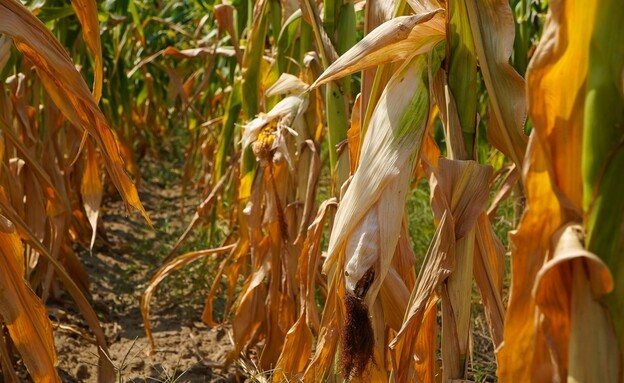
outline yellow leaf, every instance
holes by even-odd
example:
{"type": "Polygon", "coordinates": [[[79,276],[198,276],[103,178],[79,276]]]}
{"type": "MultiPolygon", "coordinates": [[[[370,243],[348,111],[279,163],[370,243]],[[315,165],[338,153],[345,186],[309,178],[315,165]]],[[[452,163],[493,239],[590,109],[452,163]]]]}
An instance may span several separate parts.
{"type": "Polygon", "coordinates": [[[96,103],[100,101],[102,92],[103,72],[103,64],[97,6],[95,0],[71,0],[77,17],[82,27],[83,38],[95,61],[94,76],[94,83],[92,93],[96,103]]]}
{"type": "Polygon", "coordinates": [[[89,142],[87,140],[87,148],[86,155],[87,157],[86,164],[81,183],[81,193],[86,214],[93,231],[91,236],[90,249],[93,249],[96,236],[97,225],[103,193],[103,187],[100,173],[100,169],[98,160],[97,153],[89,142]]]}

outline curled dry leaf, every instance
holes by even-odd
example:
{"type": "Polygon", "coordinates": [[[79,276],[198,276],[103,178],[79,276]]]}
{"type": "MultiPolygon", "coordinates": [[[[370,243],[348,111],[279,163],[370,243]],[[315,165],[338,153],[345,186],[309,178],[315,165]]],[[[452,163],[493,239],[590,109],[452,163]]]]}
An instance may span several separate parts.
{"type": "Polygon", "coordinates": [[[98,362],[98,382],[106,383],[114,381],[115,377],[115,372],[114,367],[107,355],[108,348],[104,332],[99,322],[97,315],[76,283],[56,258],[51,255],[48,249],[41,244],[32,231],[17,213],[9,203],[6,196],[3,188],[0,188],[0,206],[5,214],[15,226],[19,232],[37,252],[51,264],[55,273],[74,300],[85,320],[95,335],[98,346],[99,361],[98,362]]]}
{"type": "Polygon", "coordinates": [[[150,318],[150,302],[153,294],[159,283],[171,273],[196,261],[210,255],[221,253],[233,250],[237,246],[234,244],[212,249],[187,253],[175,258],[160,268],[150,280],[141,298],[141,312],[144,323],[146,335],[150,341],[152,352],[157,348],[153,337],[149,320],[150,318]]]}
{"type": "MultiPolygon", "coordinates": [[[[587,54],[595,25],[587,20],[595,20],[598,6],[590,2],[584,7],[576,7],[564,1],[552,1],[542,38],[527,72],[529,112],[534,128],[530,138],[522,173],[527,204],[518,229],[511,237],[513,275],[510,300],[505,320],[504,341],[497,351],[499,379],[506,381],[527,381],[542,382],[572,378],[571,352],[573,347],[572,327],[583,325],[577,320],[571,320],[572,305],[582,304],[594,309],[591,320],[602,325],[594,331],[607,331],[609,325],[602,322],[600,311],[586,293],[576,294],[578,286],[587,285],[591,279],[575,265],[578,259],[561,269],[557,267],[547,273],[553,280],[558,279],[559,283],[551,283],[543,277],[544,266],[553,260],[553,239],[557,231],[569,222],[580,222],[583,218],[583,182],[581,173],[585,135],[583,131],[586,118],[583,103],[586,92],[589,58],[587,54]],[[536,300],[551,298],[555,288],[560,297],[571,297],[571,301],[557,298],[557,302],[548,301],[561,310],[554,316],[549,307],[536,300]],[[526,286],[536,286],[539,275],[542,285],[553,289],[550,293],[542,295],[547,289],[536,296],[526,286]],[[556,91],[565,87],[565,92],[556,91]]],[[[584,362],[592,363],[586,356],[574,360],[574,370],[590,371],[592,366],[583,366],[584,362]]],[[[608,381],[603,374],[585,381],[608,381]]],[[[592,347],[598,347],[598,338],[592,334],[592,347]]],[[[601,351],[594,348],[590,355],[598,355],[601,351]]],[[[581,334],[582,330],[579,326],[575,334],[581,334]]],[[[591,157],[595,158],[597,152],[592,152],[591,157]]]]}
{"type": "Polygon", "coordinates": [[[533,289],[536,304],[541,311],[540,326],[552,356],[556,373],[561,380],[566,379],[578,382],[590,381],[613,382],[618,381],[619,367],[618,359],[612,356],[617,355],[618,349],[609,314],[602,298],[613,290],[614,282],[610,271],[601,259],[584,248],[584,235],[582,226],[570,222],[557,231],[553,238],[554,255],[538,272],[533,289]]]}

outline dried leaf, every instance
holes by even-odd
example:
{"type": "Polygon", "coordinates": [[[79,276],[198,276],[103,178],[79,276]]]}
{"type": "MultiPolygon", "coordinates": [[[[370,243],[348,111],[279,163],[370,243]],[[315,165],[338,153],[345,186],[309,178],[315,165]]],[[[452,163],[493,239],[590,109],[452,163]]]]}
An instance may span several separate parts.
{"type": "Polygon", "coordinates": [[[233,250],[237,245],[228,245],[222,247],[200,251],[192,252],[181,255],[161,267],[150,280],[141,298],[141,312],[145,328],[146,335],[150,341],[153,352],[156,348],[155,342],[153,337],[149,320],[150,318],[150,305],[151,297],[153,294],[159,283],[171,273],[194,262],[212,254],[216,254],[233,250]]]}
{"type": "Polygon", "coordinates": [[[554,256],[541,269],[537,275],[533,291],[536,303],[543,316],[540,323],[560,379],[567,379],[572,382],[584,382],[589,381],[618,382],[619,362],[613,355],[617,355],[618,348],[608,312],[602,301],[602,297],[613,290],[614,282],[610,271],[600,258],[584,249],[582,242],[583,230],[580,225],[568,224],[556,232],[553,238],[554,246],[554,256]]]}
{"type": "Polygon", "coordinates": [[[397,17],[386,22],[367,35],[359,42],[326,69],[323,73],[311,86],[313,88],[361,70],[382,64],[405,60],[429,51],[445,37],[445,25],[442,10],[438,9],[424,14],[397,17]]]}
{"type": "MultiPolygon", "coordinates": [[[[21,355],[25,365],[35,382],[61,382],[56,370],[56,355],[51,324],[47,316],[47,311],[41,301],[27,284],[24,278],[24,269],[23,248],[19,237],[12,226],[4,224],[0,229],[0,254],[2,266],[0,273],[0,314],[8,329],[10,336],[21,355]]],[[[6,217],[0,216],[0,220],[5,221],[6,217]]]]}
{"type": "Polygon", "coordinates": [[[95,61],[94,76],[94,82],[92,94],[96,104],[99,103],[102,94],[103,72],[103,65],[102,52],[100,38],[100,31],[98,17],[97,3],[93,0],[72,0],[72,4],[74,8],[77,17],[82,27],[83,38],[95,61]]]}
{"type": "Polygon", "coordinates": [[[97,230],[97,225],[103,193],[103,186],[100,172],[100,168],[97,153],[91,145],[90,143],[87,143],[86,160],[86,164],[81,185],[81,193],[84,205],[86,215],[92,228],[92,233],[90,245],[90,249],[92,250],[95,242],[97,230]]]}
{"type": "Polygon", "coordinates": [[[513,48],[515,28],[514,21],[509,2],[502,0],[493,0],[481,1],[471,0],[466,3],[476,52],[485,84],[490,98],[490,107],[492,117],[488,127],[488,137],[495,146],[513,160],[516,166],[520,167],[523,161],[527,140],[523,130],[526,114],[525,84],[524,80],[508,62],[513,48]]]}

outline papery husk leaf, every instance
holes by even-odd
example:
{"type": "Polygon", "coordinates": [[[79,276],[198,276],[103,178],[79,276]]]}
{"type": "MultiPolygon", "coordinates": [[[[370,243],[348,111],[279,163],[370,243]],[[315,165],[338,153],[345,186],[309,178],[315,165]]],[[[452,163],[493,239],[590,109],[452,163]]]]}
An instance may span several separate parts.
{"type": "Polygon", "coordinates": [[[136,187],[124,169],[124,163],[119,151],[119,146],[102,113],[98,108],[83,79],[75,68],[66,52],[44,25],[16,0],[9,0],[0,4],[0,18],[5,21],[0,26],[0,32],[12,37],[18,50],[32,62],[38,70],[38,74],[47,92],[64,115],[72,124],[89,132],[102,152],[108,170],[112,180],[125,202],[140,211],[148,223],[152,224],[140,201],[136,187]]]}
{"type": "Polygon", "coordinates": [[[378,27],[366,36],[325,70],[321,76],[310,86],[313,88],[328,82],[365,69],[382,64],[404,60],[429,51],[445,37],[445,28],[442,10],[438,9],[424,14],[397,17],[390,20],[378,27]]]}
{"type": "MultiPolygon", "coordinates": [[[[371,265],[375,264],[375,279],[367,295],[368,304],[372,304],[388,269],[396,247],[402,221],[396,219],[397,215],[402,216],[410,175],[419,152],[426,125],[429,108],[429,95],[426,78],[428,65],[426,56],[421,56],[409,61],[395,75],[382,95],[373,114],[370,127],[363,141],[359,166],[343,198],[336,215],[328,250],[328,256],[323,267],[327,271],[337,253],[357,244],[362,239],[353,237],[358,229],[367,235],[378,236],[378,240],[364,240],[371,245],[379,246],[379,255],[367,260],[360,255],[355,261],[362,262],[354,274],[350,275],[351,282],[358,281],[371,265]],[[366,225],[377,226],[377,231],[371,231],[366,225]],[[404,96],[412,93],[411,97],[404,96]]],[[[346,264],[350,261],[355,254],[347,254],[346,264]]]]}
{"type": "Polygon", "coordinates": [[[5,217],[0,216],[0,220],[6,223],[0,225],[0,252],[2,266],[0,270],[0,314],[7,327],[13,343],[21,355],[23,362],[35,382],[60,382],[55,365],[57,360],[51,324],[45,307],[26,282],[24,278],[24,263],[22,243],[13,226],[5,217]]]}
{"type": "Polygon", "coordinates": [[[300,95],[307,89],[308,85],[298,77],[291,74],[286,73],[282,73],[279,78],[271,87],[267,89],[266,93],[266,97],[270,97],[283,94],[290,95],[300,95]]]}

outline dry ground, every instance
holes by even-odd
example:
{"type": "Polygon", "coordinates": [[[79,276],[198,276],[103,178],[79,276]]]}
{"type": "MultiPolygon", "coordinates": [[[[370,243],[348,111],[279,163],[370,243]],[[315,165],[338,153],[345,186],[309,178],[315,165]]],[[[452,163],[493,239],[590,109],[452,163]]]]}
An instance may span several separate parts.
{"type": "MultiPolygon", "coordinates": [[[[124,382],[233,382],[245,380],[235,365],[223,366],[231,347],[228,327],[210,328],[201,322],[202,301],[212,280],[209,275],[203,276],[194,269],[192,279],[189,271],[181,271],[162,287],[152,300],[152,326],[157,346],[156,352],[149,356],[150,346],[145,334],[139,306],[140,297],[148,281],[189,220],[197,203],[197,198],[186,199],[186,213],[181,215],[182,189],[178,179],[172,181],[162,177],[179,176],[179,170],[152,161],[144,166],[144,179],[140,188],[140,196],[156,227],[150,229],[137,214],[127,218],[122,202],[116,197],[105,198],[101,222],[106,238],[98,238],[92,254],[86,249],[79,249],[82,261],[91,280],[92,303],[102,322],[110,347],[110,357],[124,382]]],[[[55,341],[59,358],[59,370],[64,382],[96,382],[97,348],[88,341],[89,330],[72,302],[68,299],[49,304],[50,315],[55,325],[55,341]]]]}

